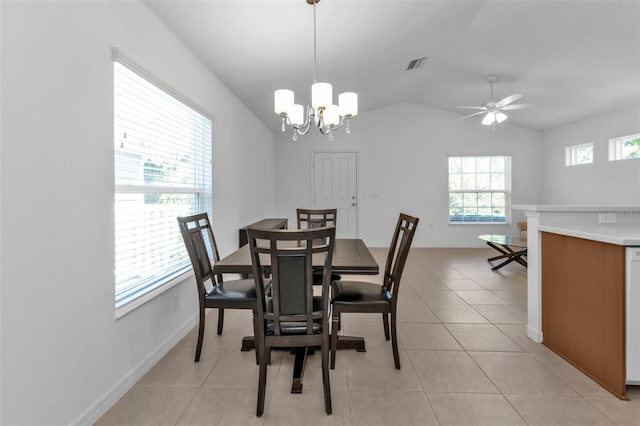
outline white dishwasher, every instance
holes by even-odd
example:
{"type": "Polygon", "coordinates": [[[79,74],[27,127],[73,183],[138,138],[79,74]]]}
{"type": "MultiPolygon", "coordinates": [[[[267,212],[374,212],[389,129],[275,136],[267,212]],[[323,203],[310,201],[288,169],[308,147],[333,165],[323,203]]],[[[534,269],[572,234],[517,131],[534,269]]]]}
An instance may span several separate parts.
{"type": "Polygon", "coordinates": [[[626,384],[640,385],[640,247],[627,247],[626,258],[626,384]]]}

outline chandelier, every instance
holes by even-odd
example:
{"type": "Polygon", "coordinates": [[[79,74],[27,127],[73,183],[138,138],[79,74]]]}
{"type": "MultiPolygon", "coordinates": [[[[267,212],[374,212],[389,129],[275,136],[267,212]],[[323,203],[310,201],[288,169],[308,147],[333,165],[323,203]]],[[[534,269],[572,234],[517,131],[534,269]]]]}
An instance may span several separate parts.
{"type": "Polygon", "coordinates": [[[293,131],[293,141],[297,140],[298,136],[307,134],[313,125],[323,134],[328,134],[330,142],[334,140],[333,132],[344,125],[346,133],[350,134],[350,120],[358,114],[358,105],[357,94],[353,92],[343,92],[338,97],[338,105],[333,104],[332,84],[324,82],[317,82],[316,13],[316,4],[321,0],[305,0],[308,4],[313,5],[314,12],[313,16],[314,46],[314,82],[311,88],[311,105],[307,105],[306,109],[300,104],[294,104],[294,92],[286,89],[279,89],[274,91],[274,110],[282,119],[282,132],[286,131],[289,126],[293,131]]]}

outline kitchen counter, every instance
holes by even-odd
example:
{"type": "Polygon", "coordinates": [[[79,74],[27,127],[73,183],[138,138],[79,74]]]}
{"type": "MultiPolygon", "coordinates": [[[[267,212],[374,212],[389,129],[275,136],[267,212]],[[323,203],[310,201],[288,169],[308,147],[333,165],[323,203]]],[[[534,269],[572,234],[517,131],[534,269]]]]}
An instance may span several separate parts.
{"type": "Polygon", "coordinates": [[[530,205],[525,204],[512,205],[512,209],[519,210],[537,212],[588,212],[624,214],[628,212],[636,212],[640,211],[640,205],[614,205],[592,204],[559,205],[555,204],[530,205]]]}
{"type": "Polygon", "coordinates": [[[543,341],[541,314],[541,233],[546,232],[587,239],[624,246],[640,246],[640,205],[610,204],[579,204],[569,205],[547,204],[538,205],[528,204],[516,204],[511,208],[523,211],[527,219],[528,307],[527,335],[533,340],[539,342],[543,341]],[[600,223],[605,218],[616,223],[600,223]]]}
{"type": "Polygon", "coordinates": [[[564,235],[617,245],[626,246],[640,246],[640,225],[597,224],[599,225],[539,225],[537,230],[541,231],[564,235]]]}
{"type": "Polygon", "coordinates": [[[585,205],[512,205],[513,210],[523,210],[527,220],[528,267],[527,334],[533,340],[548,345],[620,398],[624,398],[624,377],[622,364],[624,345],[624,319],[625,252],[629,252],[629,247],[640,247],[640,205],[585,205]],[[616,348],[615,355],[612,351],[602,352],[612,356],[610,360],[601,359],[597,362],[583,358],[585,354],[592,352],[594,347],[616,348]],[[605,306],[614,313],[594,320],[596,316],[605,306]],[[570,333],[562,333],[563,324],[575,326],[570,333]],[[616,323],[607,325],[607,330],[603,331],[605,320],[614,319],[616,323]],[[619,339],[608,343],[592,341],[598,338],[604,341],[610,338],[619,339]],[[603,364],[612,370],[606,372],[602,369],[603,364]],[[546,292],[542,291],[544,274],[546,292]],[[543,321],[546,331],[543,337],[543,321]],[[542,320],[545,311],[546,322],[542,320]],[[581,329],[589,332],[578,333],[581,329]],[[543,251],[543,238],[546,243],[543,251]],[[543,256],[546,264],[543,269],[543,256]]]}

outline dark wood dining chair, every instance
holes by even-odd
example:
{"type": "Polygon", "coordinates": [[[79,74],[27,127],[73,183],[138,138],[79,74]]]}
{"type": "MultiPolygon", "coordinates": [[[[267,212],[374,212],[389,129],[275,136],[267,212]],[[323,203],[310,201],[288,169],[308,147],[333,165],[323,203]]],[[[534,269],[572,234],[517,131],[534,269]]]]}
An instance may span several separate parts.
{"type": "MultiPolygon", "coordinates": [[[[337,226],[337,209],[308,209],[296,208],[297,226],[298,229],[311,229],[319,227],[333,226],[337,226]]],[[[322,283],[322,273],[316,272],[313,279],[315,284],[318,285],[322,283]]],[[[337,274],[332,274],[331,281],[342,279],[341,276],[337,274]]]]}
{"type": "MultiPolygon", "coordinates": [[[[201,354],[204,337],[205,325],[205,309],[210,308],[218,308],[218,315],[217,334],[222,335],[225,309],[252,309],[254,314],[254,330],[256,325],[256,317],[257,301],[254,279],[246,279],[223,281],[223,274],[213,274],[212,261],[214,265],[219,259],[218,250],[207,212],[190,216],[177,218],[185,246],[189,255],[195,276],[199,302],[199,322],[198,337],[195,356],[195,362],[199,361],[201,354]]],[[[257,361],[260,355],[256,353],[257,361]]]]}
{"type": "Polygon", "coordinates": [[[305,209],[300,208],[296,209],[297,221],[297,229],[307,229],[330,226],[337,226],[337,209],[305,209]]]}
{"type": "Polygon", "coordinates": [[[339,280],[332,283],[332,322],[331,351],[331,369],[335,368],[335,360],[338,337],[337,333],[341,314],[346,312],[351,313],[382,313],[385,338],[389,341],[389,314],[391,318],[391,337],[394,360],[396,369],[400,369],[400,362],[398,348],[396,325],[398,295],[402,274],[419,219],[405,214],[400,213],[388,253],[382,285],[368,282],[339,280]]]}
{"type": "Polygon", "coordinates": [[[256,344],[260,354],[259,382],[257,406],[257,417],[263,414],[266,388],[267,368],[271,347],[299,348],[320,347],[321,352],[325,410],[328,415],[332,413],[329,373],[329,300],[331,268],[335,235],[335,226],[303,230],[268,230],[253,228],[247,229],[258,301],[257,308],[258,323],[255,338],[256,344]],[[312,277],[312,257],[323,258],[323,279],[320,297],[314,297],[314,289],[312,277]],[[271,268],[269,279],[265,278],[260,256],[269,256],[271,268]],[[324,244],[317,244],[320,239],[324,244]]]}

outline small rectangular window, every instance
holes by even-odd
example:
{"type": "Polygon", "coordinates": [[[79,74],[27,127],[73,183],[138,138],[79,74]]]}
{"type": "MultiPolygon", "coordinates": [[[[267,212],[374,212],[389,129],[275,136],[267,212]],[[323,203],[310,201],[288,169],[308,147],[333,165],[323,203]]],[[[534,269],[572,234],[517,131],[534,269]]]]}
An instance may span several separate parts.
{"type": "Polygon", "coordinates": [[[151,80],[116,60],[114,64],[114,150],[115,204],[114,209],[115,231],[115,302],[116,309],[169,282],[190,269],[191,265],[183,244],[176,218],[206,211],[211,212],[212,196],[211,156],[212,134],[212,121],[177,98],[151,80]]]}
{"type": "Polygon", "coordinates": [[[636,134],[627,136],[615,138],[609,140],[609,161],[626,160],[624,159],[640,158],[640,134],[636,134]]]}
{"type": "Polygon", "coordinates": [[[593,164],[593,142],[584,144],[566,147],[566,166],[572,166],[588,164],[593,164]]]}
{"type": "Polygon", "coordinates": [[[511,156],[474,156],[456,157],[450,156],[448,161],[449,203],[449,223],[508,223],[510,218],[511,156]]]}

